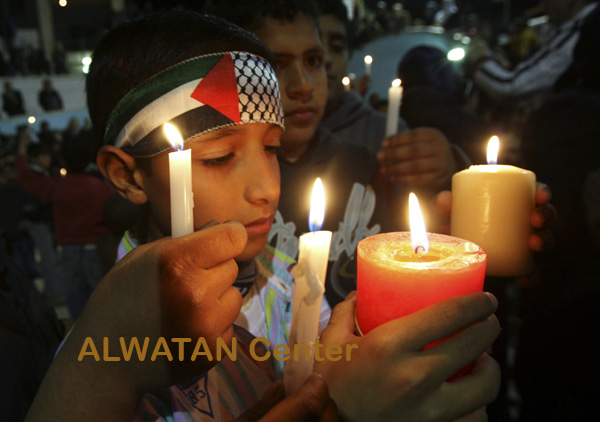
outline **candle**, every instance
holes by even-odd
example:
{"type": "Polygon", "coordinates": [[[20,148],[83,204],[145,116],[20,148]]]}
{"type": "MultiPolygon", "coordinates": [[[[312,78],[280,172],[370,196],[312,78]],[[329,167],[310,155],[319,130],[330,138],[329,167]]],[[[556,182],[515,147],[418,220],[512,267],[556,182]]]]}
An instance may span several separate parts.
{"type": "Polygon", "coordinates": [[[398,122],[403,91],[403,87],[401,85],[401,79],[395,79],[388,90],[388,103],[387,116],[386,133],[386,137],[396,134],[398,131],[398,122]]]}
{"type": "Polygon", "coordinates": [[[497,137],[492,137],[488,145],[488,165],[475,165],[454,175],[452,179],[452,193],[451,234],[471,241],[481,246],[488,256],[487,275],[494,276],[516,276],[526,274],[531,270],[532,254],[527,242],[531,233],[530,216],[535,206],[536,177],[533,172],[513,166],[496,164],[499,142],[497,137]]]}
{"type": "Polygon", "coordinates": [[[357,328],[364,334],[386,322],[409,314],[449,297],[482,290],[485,274],[486,256],[483,250],[474,243],[447,235],[426,233],[419,206],[415,195],[411,193],[409,212],[411,224],[411,232],[401,232],[383,233],[366,238],[359,242],[357,254],[357,299],[356,316],[357,328]],[[420,228],[415,220],[421,220],[420,228]]]}
{"type": "Polygon", "coordinates": [[[165,123],[163,127],[166,135],[176,151],[169,153],[170,200],[171,210],[171,234],[173,238],[179,237],[193,233],[194,229],[193,222],[193,198],[191,168],[191,150],[184,150],[184,142],[178,130],[171,124],[165,123]]]}
{"type": "Polygon", "coordinates": [[[314,359],[314,343],[317,338],[327,266],[332,235],[332,231],[320,231],[324,218],[325,195],[323,185],[320,178],[317,178],[314,185],[309,218],[309,225],[311,232],[303,234],[299,239],[299,252],[298,261],[293,271],[296,280],[294,293],[292,319],[289,340],[289,347],[293,350],[295,345],[308,345],[310,352],[310,359],[307,361],[301,352],[298,359],[288,359],[284,371],[284,382],[287,392],[291,393],[300,387],[312,371],[314,359]]]}
{"type": "Polygon", "coordinates": [[[349,77],[347,76],[346,76],[342,78],[342,83],[344,86],[344,90],[348,92],[351,88],[351,81],[349,77]]]}
{"type": "Polygon", "coordinates": [[[371,55],[367,55],[364,57],[365,69],[365,74],[370,76],[371,74],[371,68],[373,61],[373,59],[371,55]]]}

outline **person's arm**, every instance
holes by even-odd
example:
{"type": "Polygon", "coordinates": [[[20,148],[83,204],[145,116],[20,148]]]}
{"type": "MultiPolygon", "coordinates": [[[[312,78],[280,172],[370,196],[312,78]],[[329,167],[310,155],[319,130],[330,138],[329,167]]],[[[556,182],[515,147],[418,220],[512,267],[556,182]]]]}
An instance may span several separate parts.
{"type": "Polygon", "coordinates": [[[512,98],[552,88],[560,75],[564,73],[572,62],[574,47],[578,40],[579,32],[569,29],[561,32],[529,59],[521,63],[512,70],[507,69],[498,61],[493,59],[487,60],[479,60],[478,64],[474,66],[473,77],[474,81],[479,88],[495,99],[512,98]]]}
{"type": "Polygon", "coordinates": [[[165,239],[138,247],[113,267],[96,289],[44,379],[27,417],[26,421],[97,420],[132,420],[140,395],[159,387],[172,385],[194,374],[201,374],[216,364],[203,355],[194,361],[173,359],[171,363],[163,355],[151,361],[152,346],[143,360],[134,357],[128,361],[107,361],[106,357],[122,356],[120,337],[128,340],[137,338],[141,345],[147,336],[154,346],[160,337],[166,339],[172,350],[179,350],[172,338],[204,338],[214,356],[218,338],[231,345],[233,330],[232,325],[239,312],[242,300],[238,291],[232,286],[237,273],[237,266],[233,260],[244,248],[247,236],[244,227],[238,223],[228,223],[202,230],[188,236],[175,239],[165,239]],[[90,341],[94,344],[100,360],[96,361],[90,341]],[[110,347],[104,350],[105,337],[110,347]]]}
{"type": "MultiPolygon", "coordinates": [[[[48,370],[26,418],[26,422],[47,421],[133,421],[141,395],[159,388],[170,386],[205,372],[217,363],[202,355],[194,361],[186,359],[180,362],[176,351],[180,350],[173,338],[204,338],[212,355],[216,353],[218,338],[231,347],[234,323],[243,301],[239,292],[233,285],[237,274],[237,265],[233,260],[244,248],[247,237],[245,228],[236,221],[204,229],[178,239],[164,239],[137,247],[112,268],[94,292],[68,338],[48,370]],[[129,361],[124,360],[119,338],[128,342],[137,337],[141,345],[147,336],[150,340],[145,359],[138,359],[135,352],[129,361]],[[152,361],[151,355],[158,338],[165,338],[174,357],[171,362],[163,355],[152,361]],[[89,342],[94,343],[99,360],[94,356],[89,342]],[[107,359],[121,357],[118,362],[107,359]]],[[[259,420],[266,422],[285,420],[296,422],[312,420],[326,414],[330,420],[337,420],[337,413],[331,407],[327,385],[322,378],[313,376],[293,395],[286,399],[281,384],[272,386],[254,408],[241,416],[238,422],[259,420]]],[[[191,356],[191,349],[186,349],[184,356],[191,356]]]]}
{"type": "Polygon", "coordinates": [[[500,387],[500,373],[498,365],[486,352],[500,332],[499,322],[493,314],[497,307],[497,300],[489,293],[477,293],[453,297],[409,315],[383,324],[362,337],[356,336],[354,314],[356,295],[352,293],[334,309],[329,326],[321,337],[323,345],[341,345],[344,351],[349,346],[356,345],[349,358],[336,361],[325,360],[315,363],[314,371],[320,374],[327,380],[332,398],[336,403],[342,418],[347,421],[380,421],[453,420],[465,416],[466,420],[486,420],[480,409],[495,399],[500,387]],[[445,381],[474,360],[475,364],[472,372],[452,382],[445,381]],[[424,347],[454,333],[458,334],[424,351],[424,347]]]}

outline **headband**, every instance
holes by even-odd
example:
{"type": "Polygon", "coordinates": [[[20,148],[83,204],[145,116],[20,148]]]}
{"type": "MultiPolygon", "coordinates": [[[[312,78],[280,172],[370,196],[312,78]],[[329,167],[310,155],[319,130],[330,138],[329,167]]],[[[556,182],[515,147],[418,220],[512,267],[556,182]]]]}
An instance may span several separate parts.
{"type": "Polygon", "coordinates": [[[157,155],[173,148],[161,128],[166,121],[172,124],[180,131],[184,142],[192,138],[224,127],[247,123],[272,123],[283,127],[283,114],[277,80],[274,70],[264,58],[244,52],[226,52],[199,56],[177,64],[161,72],[128,93],[121,99],[109,117],[103,143],[116,146],[136,157],[148,157],[157,155]]]}

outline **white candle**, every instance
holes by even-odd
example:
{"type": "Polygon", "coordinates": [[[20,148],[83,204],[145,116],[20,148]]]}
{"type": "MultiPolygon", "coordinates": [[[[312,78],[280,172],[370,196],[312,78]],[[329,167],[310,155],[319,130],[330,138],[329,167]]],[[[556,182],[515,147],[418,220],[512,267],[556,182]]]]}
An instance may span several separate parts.
{"type": "Polygon", "coordinates": [[[498,137],[491,137],[488,149],[488,165],[475,165],[455,174],[452,179],[452,199],[451,235],[471,241],[483,248],[487,255],[487,264],[486,275],[495,276],[516,276],[526,274],[531,270],[532,256],[528,244],[528,239],[532,229],[529,220],[535,204],[536,177],[533,172],[510,165],[497,165],[498,137]]]}
{"type": "Polygon", "coordinates": [[[346,92],[350,91],[351,87],[351,81],[349,77],[347,76],[346,76],[342,78],[342,84],[344,85],[344,89],[346,92]]]}
{"type": "Polygon", "coordinates": [[[403,90],[400,79],[395,79],[388,90],[388,103],[387,116],[386,133],[386,137],[396,134],[398,131],[398,123],[403,90]]]}
{"type": "Polygon", "coordinates": [[[323,294],[332,235],[332,231],[320,231],[324,218],[324,206],[325,200],[323,186],[321,180],[317,178],[313,190],[309,220],[309,225],[312,231],[300,236],[298,261],[293,271],[296,281],[293,302],[293,309],[289,343],[290,349],[293,350],[295,344],[300,346],[307,345],[310,349],[310,359],[306,361],[304,353],[299,353],[299,359],[292,358],[287,361],[284,371],[284,384],[287,392],[291,393],[300,387],[312,371],[315,353],[314,348],[314,343],[318,335],[319,324],[323,294]]]}
{"type": "Polygon", "coordinates": [[[184,150],[184,143],[181,136],[175,127],[168,123],[164,123],[164,130],[167,137],[176,151],[169,153],[170,200],[171,210],[171,234],[173,238],[179,237],[193,233],[194,229],[193,222],[193,198],[191,170],[191,150],[184,150]]]}
{"type": "Polygon", "coordinates": [[[365,74],[370,76],[371,74],[371,68],[373,61],[373,59],[371,55],[367,55],[364,57],[365,69],[365,74]]]}

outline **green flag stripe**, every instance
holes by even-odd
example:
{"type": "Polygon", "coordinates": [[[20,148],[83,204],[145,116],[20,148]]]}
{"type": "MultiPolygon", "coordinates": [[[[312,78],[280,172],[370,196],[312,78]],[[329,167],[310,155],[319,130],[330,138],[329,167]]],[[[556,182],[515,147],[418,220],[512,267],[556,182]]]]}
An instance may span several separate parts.
{"type": "Polygon", "coordinates": [[[120,101],[112,112],[106,127],[105,138],[105,144],[112,144],[117,137],[122,128],[134,115],[146,105],[174,89],[189,81],[206,76],[209,72],[224,55],[229,53],[218,53],[194,58],[178,64],[158,74],[138,88],[131,91],[120,101]]]}

